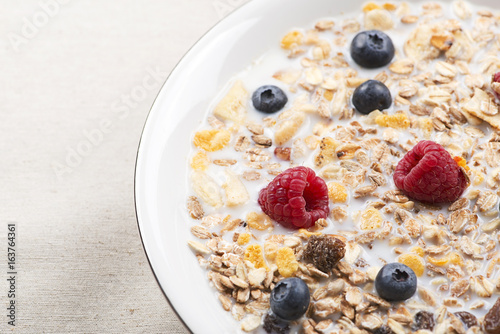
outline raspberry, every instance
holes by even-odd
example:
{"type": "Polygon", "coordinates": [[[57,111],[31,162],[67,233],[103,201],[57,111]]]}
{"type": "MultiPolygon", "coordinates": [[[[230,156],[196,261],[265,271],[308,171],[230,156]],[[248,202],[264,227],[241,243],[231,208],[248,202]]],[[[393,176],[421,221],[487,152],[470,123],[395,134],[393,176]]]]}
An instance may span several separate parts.
{"type": "Polygon", "coordinates": [[[492,77],[491,87],[495,93],[496,96],[499,100],[500,98],[500,72],[496,72],[492,77]]]}
{"type": "Polygon", "coordinates": [[[300,166],[292,168],[286,170],[277,176],[264,188],[259,193],[258,203],[264,212],[281,225],[292,229],[299,228],[308,228],[314,225],[318,219],[327,217],[329,212],[329,206],[328,189],[325,183],[321,178],[316,176],[315,172],[309,168],[300,166]]]}
{"type": "Polygon", "coordinates": [[[446,150],[440,145],[431,141],[424,140],[419,142],[413,149],[408,152],[398,164],[394,173],[393,177],[396,187],[403,191],[407,196],[420,201],[434,204],[439,203],[453,202],[458,199],[468,185],[468,179],[464,173],[446,150]]]}

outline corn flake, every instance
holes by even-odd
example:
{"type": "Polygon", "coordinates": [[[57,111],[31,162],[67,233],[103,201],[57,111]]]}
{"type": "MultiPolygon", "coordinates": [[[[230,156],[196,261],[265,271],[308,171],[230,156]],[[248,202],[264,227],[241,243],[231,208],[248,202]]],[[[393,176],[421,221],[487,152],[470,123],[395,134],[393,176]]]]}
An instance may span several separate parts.
{"type": "Polygon", "coordinates": [[[444,257],[437,259],[431,256],[427,257],[427,261],[437,266],[445,266],[448,264],[455,264],[461,266],[465,265],[462,256],[456,252],[453,252],[448,254],[444,257]]]}
{"type": "Polygon", "coordinates": [[[238,236],[237,242],[239,245],[243,245],[247,244],[250,240],[251,238],[251,234],[247,233],[243,233],[238,236]]]}
{"type": "Polygon", "coordinates": [[[371,230],[379,228],[382,226],[383,218],[381,213],[376,209],[372,207],[371,207],[367,209],[361,214],[361,219],[360,228],[363,230],[371,230]]]}
{"type": "Polygon", "coordinates": [[[244,258],[245,260],[249,261],[254,265],[256,269],[263,268],[267,269],[268,271],[268,268],[265,262],[263,255],[262,247],[260,245],[254,244],[249,246],[248,246],[245,251],[244,258]]]}
{"type": "Polygon", "coordinates": [[[425,256],[424,255],[424,251],[423,248],[419,246],[416,246],[410,249],[411,252],[416,254],[420,256],[421,257],[425,256]]]}
{"type": "Polygon", "coordinates": [[[417,277],[419,277],[423,275],[425,267],[425,263],[423,259],[419,255],[409,253],[405,254],[404,254],[399,257],[398,262],[402,263],[406,265],[412,269],[415,273],[417,277]]]}
{"type": "Polygon", "coordinates": [[[246,215],[246,220],[250,228],[251,228],[262,231],[272,227],[273,225],[271,219],[265,214],[263,213],[251,212],[246,215]]]}
{"type": "Polygon", "coordinates": [[[205,150],[206,151],[211,152],[219,150],[225,147],[229,142],[231,138],[230,131],[224,130],[210,129],[212,130],[203,130],[196,132],[193,140],[193,144],[197,147],[205,150]]]}
{"type": "Polygon", "coordinates": [[[402,129],[407,128],[410,126],[410,122],[408,118],[405,114],[401,113],[396,113],[398,114],[388,115],[383,114],[376,117],[375,122],[380,126],[385,127],[389,127],[397,129],[402,129]]]}
{"type": "Polygon", "coordinates": [[[277,251],[276,258],[276,264],[278,268],[279,273],[284,277],[291,277],[298,269],[298,263],[295,257],[294,251],[289,247],[282,247],[277,251]]]}
{"type": "Polygon", "coordinates": [[[384,3],[383,6],[383,8],[389,11],[393,11],[397,9],[397,6],[395,4],[391,3],[384,3]]]}
{"type": "Polygon", "coordinates": [[[362,8],[363,12],[368,12],[377,9],[381,9],[382,7],[375,3],[371,2],[369,2],[362,8]]]}
{"type": "Polygon", "coordinates": [[[347,199],[347,191],[345,187],[341,184],[337,182],[330,182],[327,184],[328,190],[328,195],[331,201],[335,203],[345,203],[347,199]]]}
{"type": "Polygon", "coordinates": [[[207,169],[210,163],[210,159],[204,151],[199,151],[192,157],[190,166],[195,170],[201,170],[203,171],[207,169]]]}
{"type": "Polygon", "coordinates": [[[286,50],[292,49],[303,43],[303,39],[304,37],[302,33],[298,31],[292,31],[287,34],[282,38],[281,43],[281,47],[284,49],[288,49],[286,50]]]}
{"type": "Polygon", "coordinates": [[[433,120],[429,117],[420,117],[418,120],[418,125],[422,130],[426,138],[430,138],[432,131],[433,133],[434,127],[432,121],[433,120]]]}

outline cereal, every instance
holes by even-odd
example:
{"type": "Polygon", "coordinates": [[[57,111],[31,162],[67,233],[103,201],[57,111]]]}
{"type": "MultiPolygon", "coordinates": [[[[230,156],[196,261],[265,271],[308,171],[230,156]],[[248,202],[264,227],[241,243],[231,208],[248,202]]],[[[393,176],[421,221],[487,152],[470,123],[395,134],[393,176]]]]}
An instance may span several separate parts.
{"type": "Polygon", "coordinates": [[[398,129],[402,129],[407,128],[410,126],[410,122],[408,118],[405,114],[401,113],[397,113],[399,114],[389,115],[381,115],[377,116],[375,120],[378,125],[384,127],[389,127],[398,129]]]}
{"type": "Polygon", "coordinates": [[[328,195],[331,201],[335,203],[342,203],[346,202],[347,198],[347,191],[345,187],[341,184],[337,182],[331,182],[327,184],[328,188],[328,195]]]}
{"type": "Polygon", "coordinates": [[[279,273],[284,277],[291,277],[298,269],[299,265],[296,260],[295,255],[293,251],[290,247],[282,247],[277,251],[276,256],[276,264],[278,268],[279,273]]]}
{"type": "Polygon", "coordinates": [[[404,254],[399,257],[398,261],[406,265],[412,269],[418,277],[422,276],[424,272],[425,268],[425,264],[423,259],[419,256],[415,254],[407,253],[409,254],[404,254]]]}
{"type": "Polygon", "coordinates": [[[192,157],[191,162],[191,168],[195,169],[196,170],[201,170],[203,171],[207,169],[210,163],[210,160],[207,154],[203,151],[199,151],[192,157]]]}
{"type": "Polygon", "coordinates": [[[202,130],[195,133],[193,140],[193,144],[197,147],[209,152],[220,150],[226,146],[227,146],[231,138],[230,132],[226,130],[218,130],[212,129],[214,130],[202,130]]]}
{"type": "Polygon", "coordinates": [[[268,268],[266,264],[262,253],[262,248],[259,244],[254,244],[247,247],[244,254],[244,258],[252,263],[257,269],[260,268],[264,268],[268,269],[268,268]]]}
{"type": "Polygon", "coordinates": [[[244,245],[251,241],[251,234],[247,233],[243,233],[238,236],[237,243],[240,245],[244,245]]]}
{"type": "Polygon", "coordinates": [[[289,50],[294,48],[302,44],[303,40],[304,37],[302,33],[298,31],[293,31],[285,35],[281,41],[281,47],[284,49],[289,50]]]}
{"type": "Polygon", "coordinates": [[[263,213],[251,212],[246,215],[246,220],[250,228],[251,228],[262,231],[272,227],[273,225],[271,219],[266,215],[263,213]]]}
{"type": "Polygon", "coordinates": [[[383,219],[382,215],[379,210],[378,210],[374,208],[368,208],[361,214],[360,229],[363,230],[371,230],[380,228],[382,225],[383,219]]]}
{"type": "Polygon", "coordinates": [[[201,171],[195,171],[191,176],[191,180],[193,189],[203,201],[212,206],[217,208],[223,206],[222,196],[221,198],[219,187],[212,177],[205,173],[201,171]]]}
{"type": "MultiPolygon", "coordinates": [[[[320,19],[305,29],[297,28],[286,33],[277,43],[272,57],[263,56],[267,74],[287,95],[288,101],[281,111],[268,115],[255,112],[247,87],[256,88],[245,71],[229,84],[226,93],[207,114],[206,120],[194,134],[192,152],[189,156],[191,186],[187,201],[187,215],[192,239],[188,244],[216,290],[223,309],[231,313],[245,331],[262,332],[260,327],[269,309],[269,296],[275,284],[285,277],[298,277],[308,284],[313,302],[302,320],[290,323],[291,332],[319,333],[412,332],[434,320],[434,331],[438,333],[476,331],[465,327],[455,309],[476,317],[478,329],[484,326],[484,314],[500,287],[499,213],[500,177],[500,108],[495,92],[500,94],[500,85],[491,78],[500,69],[498,12],[478,9],[462,0],[451,3],[425,2],[365,2],[359,15],[320,19]],[[400,159],[422,139],[437,141],[449,152],[470,184],[462,197],[452,203],[430,205],[413,200],[394,186],[393,173],[400,159]],[[263,213],[257,201],[259,192],[277,175],[289,168],[302,165],[310,167],[327,183],[330,214],[316,221],[307,229],[287,230],[263,213]],[[370,29],[384,30],[393,40],[397,53],[388,65],[368,72],[354,63],[346,52],[355,33],[370,29]],[[400,262],[410,267],[418,277],[418,293],[406,301],[395,304],[377,297],[374,282],[381,267],[390,262],[400,262]],[[392,107],[363,116],[352,107],[351,98],[356,87],[370,78],[383,82],[392,92],[392,107]]],[[[261,62],[255,62],[248,71],[262,71],[261,62]]]]}
{"type": "Polygon", "coordinates": [[[368,12],[372,10],[379,9],[383,8],[376,3],[370,2],[363,6],[363,12],[368,12]]]}

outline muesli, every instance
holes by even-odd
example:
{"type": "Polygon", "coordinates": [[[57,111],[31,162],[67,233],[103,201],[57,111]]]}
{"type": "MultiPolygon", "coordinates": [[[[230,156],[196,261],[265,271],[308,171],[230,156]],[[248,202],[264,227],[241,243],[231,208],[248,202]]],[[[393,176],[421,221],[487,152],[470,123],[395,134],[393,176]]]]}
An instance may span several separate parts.
{"type": "Polygon", "coordinates": [[[235,318],[244,332],[290,333],[500,333],[500,220],[499,215],[500,151],[500,11],[483,9],[460,0],[450,3],[369,2],[364,5],[360,14],[318,20],[310,28],[294,29],[277,41],[277,47],[247,70],[237,75],[207,114],[206,122],[192,135],[193,150],[189,160],[191,195],[186,201],[193,239],[188,242],[219,298],[222,308],[235,318]]]}

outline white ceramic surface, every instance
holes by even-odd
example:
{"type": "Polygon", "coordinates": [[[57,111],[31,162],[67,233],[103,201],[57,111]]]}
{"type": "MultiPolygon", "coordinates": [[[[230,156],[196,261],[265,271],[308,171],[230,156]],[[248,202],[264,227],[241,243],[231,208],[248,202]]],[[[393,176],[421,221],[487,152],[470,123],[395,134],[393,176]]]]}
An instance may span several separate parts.
{"type": "MultiPolygon", "coordinates": [[[[201,269],[195,257],[185,242],[191,238],[185,207],[187,195],[187,155],[190,149],[191,132],[200,124],[210,103],[231,77],[242,70],[277,43],[284,34],[292,28],[306,26],[318,18],[360,11],[363,1],[299,0],[253,0],[223,20],[203,37],[186,55],[174,70],[162,88],[152,108],[145,126],[138,153],[136,171],[135,190],[137,218],[144,246],[153,270],[161,287],[177,312],[193,333],[239,333],[239,326],[228,312],[223,311],[213,289],[209,287],[205,271],[201,269]]],[[[473,3],[491,6],[498,6],[494,0],[481,0],[473,3]]]]}

